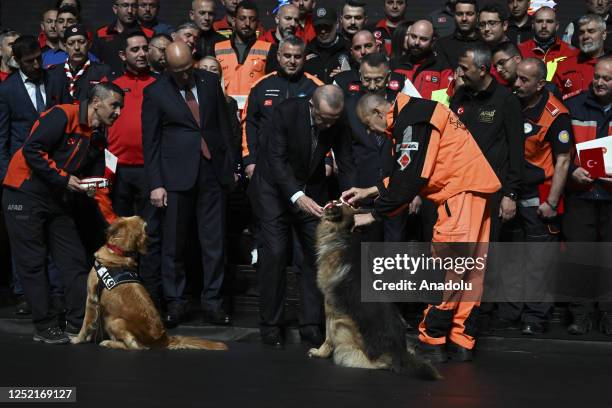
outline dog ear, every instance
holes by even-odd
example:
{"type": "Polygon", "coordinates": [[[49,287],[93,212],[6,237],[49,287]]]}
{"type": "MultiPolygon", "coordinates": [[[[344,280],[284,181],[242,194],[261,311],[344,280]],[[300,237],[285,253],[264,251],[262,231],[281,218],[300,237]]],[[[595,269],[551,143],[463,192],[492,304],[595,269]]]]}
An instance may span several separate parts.
{"type": "Polygon", "coordinates": [[[108,228],[106,234],[107,241],[109,241],[113,238],[117,236],[121,230],[125,227],[125,221],[122,217],[118,217],[108,228]]]}

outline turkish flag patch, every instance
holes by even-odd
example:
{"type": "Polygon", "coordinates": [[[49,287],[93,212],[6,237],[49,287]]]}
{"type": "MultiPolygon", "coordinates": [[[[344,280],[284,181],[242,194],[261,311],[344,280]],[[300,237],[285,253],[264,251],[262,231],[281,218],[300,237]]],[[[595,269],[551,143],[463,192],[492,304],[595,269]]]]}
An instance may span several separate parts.
{"type": "Polygon", "coordinates": [[[397,80],[393,80],[391,81],[390,81],[388,86],[389,88],[390,89],[394,91],[398,91],[400,87],[400,85],[398,81],[397,80]]]}
{"type": "Polygon", "coordinates": [[[273,101],[270,99],[266,99],[264,102],[264,106],[271,106],[273,105],[273,101]]]}
{"type": "Polygon", "coordinates": [[[458,115],[462,115],[464,112],[464,107],[462,106],[458,108],[457,113],[458,115]]]}
{"type": "Polygon", "coordinates": [[[400,170],[402,170],[402,171],[409,165],[411,160],[410,156],[408,152],[403,152],[397,161],[400,166],[400,170]]]}
{"type": "Polygon", "coordinates": [[[349,87],[349,91],[352,92],[359,92],[360,90],[360,85],[358,84],[350,84],[349,87]]]}

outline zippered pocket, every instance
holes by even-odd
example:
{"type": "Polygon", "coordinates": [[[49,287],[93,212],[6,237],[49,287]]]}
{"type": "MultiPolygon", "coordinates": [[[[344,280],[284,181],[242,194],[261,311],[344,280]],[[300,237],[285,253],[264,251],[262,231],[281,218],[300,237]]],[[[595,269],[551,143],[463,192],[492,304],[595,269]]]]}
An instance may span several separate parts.
{"type": "Polygon", "coordinates": [[[82,139],[79,139],[78,143],[77,141],[77,144],[67,160],[64,166],[64,170],[68,171],[69,170],[69,166],[72,161],[78,152],[81,144],[82,144],[82,139]]]}

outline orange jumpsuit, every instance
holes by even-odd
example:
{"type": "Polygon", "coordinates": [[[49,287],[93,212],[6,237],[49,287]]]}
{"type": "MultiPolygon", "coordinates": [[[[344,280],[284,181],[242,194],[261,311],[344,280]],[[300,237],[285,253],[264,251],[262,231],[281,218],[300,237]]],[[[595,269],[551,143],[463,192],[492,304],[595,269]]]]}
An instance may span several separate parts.
{"type": "MultiPolygon", "coordinates": [[[[486,243],[477,246],[478,256],[487,248],[490,226],[490,211],[487,205],[488,197],[500,189],[501,184],[473,137],[452,111],[440,104],[432,101],[400,95],[388,117],[389,131],[395,141],[395,153],[397,164],[390,178],[385,181],[381,195],[375,202],[374,215],[391,217],[404,211],[416,195],[432,200],[438,207],[438,219],[434,227],[433,242],[486,243]]],[[[431,345],[445,344],[447,337],[458,345],[470,349],[474,346],[473,330],[475,325],[475,317],[470,318],[472,310],[479,303],[474,301],[461,301],[461,292],[452,294],[452,300],[429,306],[419,327],[421,341],[431,345]]]]}

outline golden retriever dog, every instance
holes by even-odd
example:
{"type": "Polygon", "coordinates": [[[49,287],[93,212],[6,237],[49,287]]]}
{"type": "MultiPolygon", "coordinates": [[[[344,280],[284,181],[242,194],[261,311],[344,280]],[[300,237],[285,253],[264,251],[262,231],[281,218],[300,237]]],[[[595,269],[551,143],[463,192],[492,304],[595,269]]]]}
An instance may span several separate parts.
{"type": "Polygon", "coordinates": [[[348,367],[372,369],[389,369],[399,373],[413,372],[420,378],[435,380],[442,378],[435,367],[408,351],[405,324],[397,308],[391,303],[361,303],[361,286],[359,258],[360,244],[352,234],[355,210],[349,206],[338,203],[326,207],[317,231],[317,283],[324,296],[326,321],[326,339],[320,347],[309,349],[308,357],[326,358],[333,357],[335,364],[348,367]]]}
{"type": "MultiPolygon", "coordinates": [[[[71,340],[73,344],[89,342],[97,328],[98,319],[100,319],[106,332],[111,339],[100,342],[100,346],[117,349],[136,350],[155,348],[182,349],[227,350],[227,346],[223,343],[193,337],[175,336],[168,336],[163,325],[159,314],[145,287],[140,282],[127,282],[115,285],[110,291],[101,281],[94,266],[88,276],[86,309],[83,324],[78,335],[71,340]],[[97,289],[100,284],[103,290],[97,289]]],[[[131,255],[138,253],[144,254],[146,246],[145,222],[138,216],[119,218],[107,230],[107,243],[94,254],[99,267],[114,271],[135,270],[137,262],[131,255]]]]}

